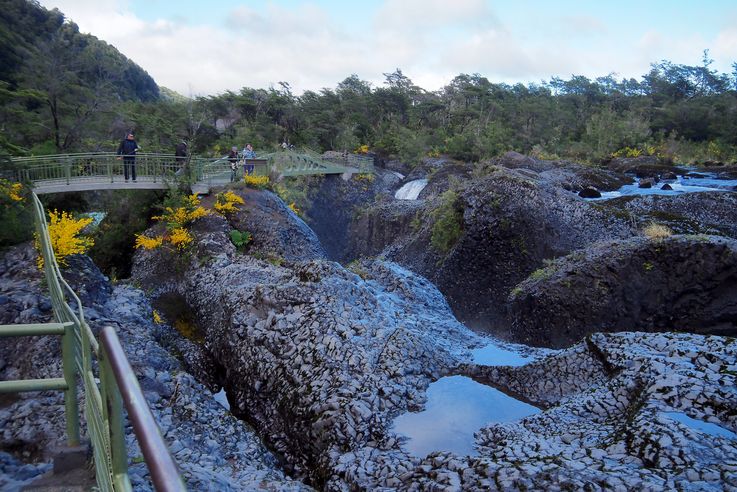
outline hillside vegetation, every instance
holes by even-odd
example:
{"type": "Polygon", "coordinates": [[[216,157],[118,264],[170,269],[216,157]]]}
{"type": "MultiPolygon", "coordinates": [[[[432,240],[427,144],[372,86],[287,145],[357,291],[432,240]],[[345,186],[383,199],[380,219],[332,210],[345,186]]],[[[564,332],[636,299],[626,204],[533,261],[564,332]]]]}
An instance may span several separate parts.
{"type": "Polygon", "coordinates": [[[283,141],[320,150],[374,151],[382,156],[416,164],[422,157],[443,154],[466,161],[477,161],[512,150],[545,158],[562,158],[595,163],[617,156],[653,155],[682,162],[737,161],[737,63],[732,74],[715,72],[707,50],[700,65],[691,67],[662,60],[639,79],[619,79],[613,74],[593,79],[582,76],[516,85],[491,82],[480,74],[460,74],[441,90],[432,93],[419,87],[399,69],[385,75],[385,83],[377,87],[352,74],[334,87],[295,95],[286,81],[267,89],[245,87],[214,96],[187,98],[163,88],[162,92],[143,70],[105,43],[82,33],[57,10],[49,11],[28,0],[10,0],[0,15],[0,99],[1,147],[11,155],[112,149],[129,127],[138,131],[138,140],[146,150],[171,152],[178,141],[185,138],[196,153],[222,154],[233,145],[254,144],[259,151],[274,148],[283,141]]]}

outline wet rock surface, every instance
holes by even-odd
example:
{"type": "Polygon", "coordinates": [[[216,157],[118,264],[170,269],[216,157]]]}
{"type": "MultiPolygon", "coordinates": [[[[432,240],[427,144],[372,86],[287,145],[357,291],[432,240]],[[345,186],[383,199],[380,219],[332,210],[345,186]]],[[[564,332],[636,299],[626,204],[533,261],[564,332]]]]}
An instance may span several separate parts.
{"type": "Polygon", "coordinates": [[[596,331],[682,331],[728,335],[737,335],[737,241],[715,236],[674,236],[661,239],[636,238],[624,241],[603,243],[567,256],[534,273],[514,290],[510,298],[511,330],[516,341],[539,346],[565,347],[596,331]]]}
{"type": "MultiPolygon", "coordinates": [[[[67,277],[75,292],[88,292],[85,313],[93,332],[107,325],[114,326],[165,439],[191,490],[307,490],[304,485],[288,478],[279,470],[276,459],[262,444],[252,429],[220,406],[206,388],[182,369],[181,363],[159,344],[180,337],[170,326],[152,322],[152,308],[143,292],[128,285],[110,286],[97,268],[84,257],[77,257],[72,260],[81,267],[67,277]]],[[[4,491],[25,485],[50,469],[48,450],[55,446],[63,445],[65,428],[63,395],[60,391],[5,396],[0,408],[0,484],[4,491]]],[[[5,300],[4,315],[0,324],[48,322],[51,316],[50,305],[35,265],[35,254],[28,244],[8,250],[0,261],[0,291],[5,300]]],[[[59,337],[19,337],[4,340],[0,347],[0,379],[58,377],[61,372],[59,337]]],[[[152,490],[147,471],[131,427],[126,425],[126,435],[131,480],[134,490],[152,490]]],[[[82,418],[83,435],[87,426],[82,418]]]]}
{"type": "MultiPolygon", "coordinates": [[[[204,345],[221,366],[222,381],[235,414],[252,423],[294,474],[326,490],[393,488],[405,490],[592,488],[636,489],[693,487],[714,490],[737,485],[734,464],[737,442],[729,435],[736,430],[735,345],[732,338],[688,335],[634,333],[594,335],[573,347],[518,368],[470,364],[470,348],[488,343],[456,321],[442,296],[430,282],[391,262],[366,260],[352,264],[351,271],[324,259],[275,265],[225,249],[206,264],[193,258],[175,290],[186,299],[206,327],[204,345]],[[538,405],[546,411],[516,422],[488,425],[475,435],[479,456],[468,457],[440,451],[423,458],[410,455],[402,446],[403,438],[391,432],[391,421],[402,412],[422,409],[428,384],[444,375],[466,375],[538,405]],[[716,436],[672,420],[673,411],[715,424],[728,433],[716,436]]],[[[153,280],[145,272],[154,267],[158,257],[140,252],[133,272],[142,279],[153,280]]],[[[198,241],[219,241],[204,228],[198,232],[198,241]]],[[[154,283],[144,286],[154,293],[163,289],[154,283]]]]}
{"type": "Polygon", "coordinates": [[[433,231],[432,210],[439,206],[439,202],[426,203],[424,213],[416,214],[418,226],[409,236],[399,237],[383,251],[386,257],[428,277],[445,295],[458,318],[475,328],[491,331],[499,336],[507,337],[505,303],[511,289],[542,264],[543,259],[562,256],[600,240],[629,237],[634,233],[625,215],[587,202],[558,187],[509,169],[494,167],[487,176],[479,177],[458,193],[463,209],[461,235],[449,251],[443,255],[430,245],[433,231]]]}
{"type": "Polygon", "coordinates": [[[606,202],[606,206],[621,210],[637,218],[640,223],[644,224],[651,220],[666,225],[675,232],[683,234],[711,234],[722,235],[733,238],[737,238],[737,194],[720,192],[701,192],[683,194],[675,196],[651,195],[617,198],[606,202]]]}

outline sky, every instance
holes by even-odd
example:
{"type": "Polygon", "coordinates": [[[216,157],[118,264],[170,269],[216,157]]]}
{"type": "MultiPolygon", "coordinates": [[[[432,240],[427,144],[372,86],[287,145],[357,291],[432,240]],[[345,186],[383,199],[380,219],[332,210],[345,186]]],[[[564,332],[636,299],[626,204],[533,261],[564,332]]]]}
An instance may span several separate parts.
{"type": "Polygon", "coordinates": [[[701,65],[705,48],[714,61],[710,68],[730,74],[737,59],[737,1],[733,0],[440,0],[379,0],[351,1],[325,0],[208,0],[39,0],[48,9],[58,8],[84,32],[105,40],[147,71],[161,85],[187,96],[213,95],[246,87],[267,88],[287,81],[295,94],[334,87],[352,73],[376,86],[384,85],[384,74],[399,69],[416,84],[427,90],[438,90],[461,73],[482,75],[493,82],[537,84],[554,76],[566,79],[578,74],[592,78],[613,74],[618,78],[640,78],[652,63],[667,60],[678,64],[701,65]]]}

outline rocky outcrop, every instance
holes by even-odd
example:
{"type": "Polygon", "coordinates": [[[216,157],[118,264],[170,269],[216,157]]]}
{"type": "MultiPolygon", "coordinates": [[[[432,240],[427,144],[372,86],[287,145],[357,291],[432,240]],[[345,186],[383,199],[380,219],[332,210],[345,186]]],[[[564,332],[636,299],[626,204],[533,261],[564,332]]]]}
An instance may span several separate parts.
{"type": "Polygon", "coordinates": [[[520,368],[494,367],[471,367],[467,370],[478,380],[515,388],[519,393],[547,410],[518,422],[489,425],[476,434],[481,457],[468,463],[473,472],[444,458],[445,469],[462,475],[464,489],[564,489],[581,490],[601,488],[629,490],[664,489],[722,490],[737,485],[737,470],[732,463],[737,449],[737,420],[734,411],[737,407],[737,392],[734,388],[737,351],[732,339],[683,334],[620,333],[591,335],[586,341],[557,354],[520,368]]]}
{"type": "Polygon", "coordinates": [[[347,261],[354,258],[350,249],[350,238],[349,227],[354,218],[362,213],[376,200],[390,199],[390,189],[397,187],[400,178],[390,171],[378,170],[377,175],[356,175],[348,179],[335,175],[329,175],[320,179],[319,183],[310,185],[307,192],[310,205],[305,212],[305,221],[320,239],[328,258],[338,261],[347,261]]]}
{"type": "Polygon", "coordinates": [[[513,152],[508,152],[503,155],[481,166],[498,166],[513,169],[530,171],[535,172],[531,177],[576,193],[590,187],[597,190],[612,191],[632,182],[632,178],[619,171],[610,169],[584,165],[564,160],[543,160],[513,152]]]}
{"type": "MultiPolygon", "coordinates": [[[[234,413],[254,424],[295,473],[326,490],[377,489],[461,490],[611,487],[615,489],[677,488],[689,483],[713,490],[737,485],[733,463],[737,451],[734,439],[695,430],[670,415],[681,412],[698,421],[711,420],[728,433],[737,430],[734,376],[737,352],[727,338],[690,335],[631,334],[597,335],[576,346],[519,368],[472,365],[468,349],[486,342],[456,322],[439,292],[426,280],[394,264],[381,261],[358,261],[349,272],[336,263],[319,260],[275,265],[225,249],[208,263],[193,257],[175,289],[186,298],[206,329],[204,343],[221,366],[222,380],[234,413]],[[421,409],[431,380],[458,373],[527,399],[546,411],[508,424],[489,424],[476,434],[478,456],[463,456],[441,451],[422,457],[411,456],[391,429],[392,419],[404,411],[421,409]]],[[[134,273],[154,267],[155,256],[140,251],[134,273]]],[[[198,230],[198,241],[219,242],[213,233],[198,230]]],[[[155,284],[145,286],[155,292],[161,289],[155,284]]]]}
{"type": "MultiPolygon", "coordinates": [[[[275,195],[268,191],[264,191],[245,188],[233,191],[244,199],[243,213],[228,215],[228,228],[223,229],[226,233],[231,229],[251,232],[253,240],[248,248],[262,256],[278,258],[288,261],[298,261],[325,258],[326,253],[315,232],[275,195]]],[[[202,199],[202,206],[212,209],[216,193],[202,199]]],[[[221,227],[223,222],[217,221],[200,222],[199,227],[221,227]]],[[[221,250],[216,248],[211,254],[218,254],[221,250]]]]}
{"type": "MultiPolygon", "coordinates": [[[[107,325],[115,328],[154,416],[190,490],[310,490],[302,484],[286,477],[278,468],[276,459],[261,443],[254,431],[219,405],[208,390],[182,369],[180,363],[161,346],[181,336],[167,324],[157,324],[152,321],[152,308],[142,291],[123,284],[112,287],[87,257],[70,257],[70,267],[63,274],[83,301],[87,320],[94,332],[107,325]]],[[[5,395],[0,410],[0,489],[17,490],[51,468],[49,451],[63,444],[65,439],[63,392],[54,392],[5,395]]],[[[35,265],[35,253],[29,244],[7,250],[0,261],[0,297],[3,301],[1,324],[49,322],[52,318],[51,305],[41,285],[41,276],[35,265]]],[[[0,379],[22,379],[60,376],[61,370],[60,337],[8,337],[0,346],[0,379]]],[[[146,466],[141,460],[141,452],[128,424],[126,432],[130,476],[134,490],[152,490],[146,466]]],[[[82,419],[82,432],[87,432],[82,419]]]]}
{"type": "Polygon", "coordinates": [[[698,333],[737,334],[737,241],[723,238],[706,236],[675,236],[657,240],[641,238],[599,244],[589,249],[578,251],[534,273],[514,290],[510,298],[511,333],[514,340],[533,345],[559,347],[571,345],[590,333],[634,330],[643,331],[690,331],[698,333]]]}
{"type": "Polygon", "coordinates": [[[706,234],[723,235],[737,239],[737,194],[721,192],[699,192],[672,196],[656,195],[647,195],[632,197],[625,197],[608,200],[603,206],[621,210],[634,217],[644,224],[651,221],[666,225],[675,232],[681,234],[706,234]]]}
{"type": "Polygon", "coordinates": [[[426,204],[426,210],[414,220],[420,226],[408,237],[397,238],[384,252],[387,257],[428,277],[443,292],[459,319],[474,327],[491,331],[501,336],[507,336],[505,303],[511,289],[542,264],[543,259],[558,257],[597,241],[628,237],[632,234],[629,223],[623,216],[574,196],[559,187],[532,179],[516,171],[497,167],[487,176],[479,178],[458,193],[463,211],[460,237],[446,254],[430,246],[432,235],[443,232],[435,229],[431,210],[442,205],[437,202],[426,204]]]}

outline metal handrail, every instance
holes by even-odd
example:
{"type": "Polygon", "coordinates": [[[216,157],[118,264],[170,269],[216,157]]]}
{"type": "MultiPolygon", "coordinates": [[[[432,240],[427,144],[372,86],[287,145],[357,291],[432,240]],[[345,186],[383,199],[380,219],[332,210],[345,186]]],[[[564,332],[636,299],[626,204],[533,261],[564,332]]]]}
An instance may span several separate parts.
{"type": "Polygon", "coordinates": [[[100,338],[106,360],[116,381],[135,433],[139,441],[141,450],[151,474],[152,479],[157,491],[179,491],[184,490],[176,465],[164,442],[158,427],[144,397],[138,382],[128,361],[114,329],[107,325],[101,330],[100,338]]]}
{"type": "MultiPolygon", "coordinates": [[[[65,191],[70,185],[78,185],[77,189],[100,189],[140,186],[123,181],[125,158],[110,152],[84,153],[13,158],[13,162],[20,165],[10,178],[20,182],[32,183],[38,193],[65,191]]],[[[134,158],[139,183],[144,183],[149,187],[166,188],[185,178],[193,184],[217,185],[229,182],[231,173],[227,157],[209,158],[194,156],[184,160],[171,154],[137,153],[134,158]]],[[[257,174],[267,174],[271,172],[285,176],[315,174],[366,173],[373,172],[373,159],[348,153],[340,157],[325,157],[311,151],[281,151],[260,156],[256,159],[267,159],[269,164],[257,170],[257,174]]]]}
{"type": "Polygon", "coordinates": [[[62,339],[63,378],[5,382],[7,391],[29,391],[49,389],[65,390],[65,407],[67,442],[71,447],[79,444],[79,413],[77,401],[77,379],[81,375],[85,397],[85,417],[92,448],[98,486],[103,491],[131,491],[131,485],[128,475],[123,414],[122,406],[124,401],[128,411],[156,489],[160,491],[182,491],[186,489],[169,452],[112,327],[104,327],[100,345],[85,320],[81,302],[62,276],[51,245],[43,206],[35,193],[31,193],[35,213],[37,237],[44,260],[44,271],[54,313],[57,323],[41,325],[19,325],[8,327],[0,326],[0,331],[9,336],[58,333],[60,325],[64,328],[62,339]],[[77,305],[76,310],[67,304],[66,295],[77,305]],[[99,379],[94,376],[95,358],[98,366],[99,379]]]}

